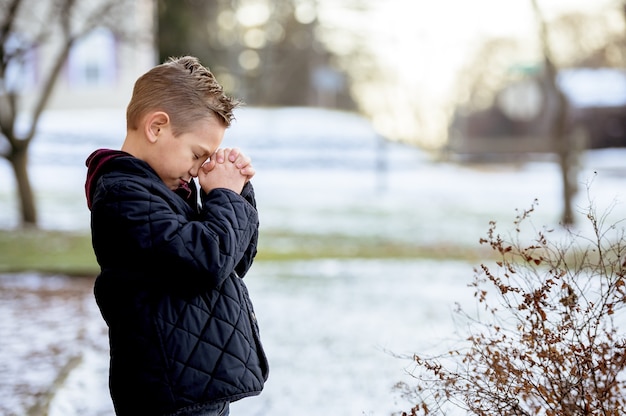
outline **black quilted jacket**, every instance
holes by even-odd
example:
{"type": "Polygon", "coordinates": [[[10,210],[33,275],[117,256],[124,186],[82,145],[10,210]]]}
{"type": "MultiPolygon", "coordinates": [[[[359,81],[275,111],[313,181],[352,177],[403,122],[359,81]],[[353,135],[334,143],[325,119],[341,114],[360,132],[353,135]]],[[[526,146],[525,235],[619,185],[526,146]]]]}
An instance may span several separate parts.
{"type": "Polygon", "coordinates": [[[256,252],[258,220],[252,186],[247,183],[241,195],[226,189],[217,189],[201,196],[201,207],[197,208],[195,188],[191,190],[191,203],[166,187],[149,165],[123,152],[99,149],[87,159],[88,175],[86,186],[87,199],[90,209],[93,246],[101,271],[95,283],[96,301],[109,328],[110,346],[110,389],[117,415],[163,415],[182,410],[196,410],[219,401],[234,401],[247,396],[259,394],[268,375],[268,364],[260,342],[254,311],[242,279],[251,265],[256,252]]]}

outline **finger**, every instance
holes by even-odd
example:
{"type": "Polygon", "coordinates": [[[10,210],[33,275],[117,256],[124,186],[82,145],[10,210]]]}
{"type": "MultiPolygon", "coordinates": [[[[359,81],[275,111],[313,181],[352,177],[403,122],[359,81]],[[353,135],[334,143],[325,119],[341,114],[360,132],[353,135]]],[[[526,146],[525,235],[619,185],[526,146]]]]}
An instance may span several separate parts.
{"type": "Polygon", "coordinates": [[[228,156],[228,160],[233,163],[235,163],[237,160],[242,154],[239,148],[231,148],[228,156]]]}
{"type": "Polygon", "coordinates": [[[225,153],[230,149],[219,148],[221,149],[217,149],[215,153],[213,158],[210,159],[214,160],[213,159],[218,163],[224,163],[225,159],[225,153]]]}
{"type": "Polygon", "coordinates": [[[216,158],[211,158],[201,166],[201,168],[203,171],[208,173],[214,169],[217,163],[215,159],[216,158]]]}
{"type": "Polygon", "coordinates": [[[240,170],[240,173],[245,176],[246,176],[249,181],[253,176],[254,176],[256,172],[254,168],[250,163],[249,165],[248,165],[244,168],[240,170]]]}
{"type": "Polygon", "coordinates": [[[235,163],[236,167],[240,169],[244,168],[249,165],[251,165],[251,158],[242,154],[236,159],[235,163]]]}

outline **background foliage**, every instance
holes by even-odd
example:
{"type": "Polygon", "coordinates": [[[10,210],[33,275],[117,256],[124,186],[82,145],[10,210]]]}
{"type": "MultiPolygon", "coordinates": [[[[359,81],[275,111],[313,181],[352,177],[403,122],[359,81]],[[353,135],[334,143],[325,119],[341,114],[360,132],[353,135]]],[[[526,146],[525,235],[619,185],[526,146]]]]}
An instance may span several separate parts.
{"type": "Polygon", "coordinates": [[[563,239],[552,230],[528,229],[534,206],[519,214],[514,223],[515,229],[511,237],[506,237],[498,233],[494,221],[482,243],[488,245],[499,258],[494,264],[481,264],[470,286],[474,289],[479,308],[477,314],[470,314],[458,308],[457,313],[466,326],[461,329],[464,339],[461,346],[439,356],[414,355],[416,386],[401,385],[406,394],[414,397],[416,404],[408,414],[446,414],[447,409],[458,407],[472,414],[484,416],[509,415],[544,415],[548,416],[591,415],[621,415],[626,409],[626,341],[618,326],[623,323],[626,294],[626,240],[624,228],[617,224],[605,224],[606,215],[597,214],[592,204],[586,213],[592,232],[589,238],[581,234],[567,233],[563,239]]]}

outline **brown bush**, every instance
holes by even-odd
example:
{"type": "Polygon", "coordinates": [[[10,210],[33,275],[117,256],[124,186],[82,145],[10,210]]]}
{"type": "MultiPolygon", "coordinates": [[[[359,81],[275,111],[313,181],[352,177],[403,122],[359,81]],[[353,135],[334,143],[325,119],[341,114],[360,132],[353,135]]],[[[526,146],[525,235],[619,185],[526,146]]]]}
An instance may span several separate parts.
{"type": "Polygon", "coordinates": [[[435,356],[415,355],[413,375],[417,381],[415,387],[402,382],[397,386],[415,406],[401,415],[455,414],[455,409],[461,414],[488,415],[544,415],[548,416],[589,415],[626,415],[626,380],[623,373],[626,363],[625,336],[617,330],[626,298],[626,240],[624,230],[617,222],[608,226],[604,223],[608,215],[598,216],[592,203],[586,215],[593,232],[591,238],[568,231],[534,230],[529,217],[536,207],[536,200],[529,210],[521,212],[516,218],[514,231],[506,239],[496,232],[496,222],[491,222],[487,235],[479,243],[489,245],[497,259],[476,269],[471,285],[480,308],[477,314],[471,315],[458,306],[455,313],[468,325],[460,332],[465,334],[453,350],[435,356]],[[524,238],[527,225],[531,226],[530,237],[524,238]]]}

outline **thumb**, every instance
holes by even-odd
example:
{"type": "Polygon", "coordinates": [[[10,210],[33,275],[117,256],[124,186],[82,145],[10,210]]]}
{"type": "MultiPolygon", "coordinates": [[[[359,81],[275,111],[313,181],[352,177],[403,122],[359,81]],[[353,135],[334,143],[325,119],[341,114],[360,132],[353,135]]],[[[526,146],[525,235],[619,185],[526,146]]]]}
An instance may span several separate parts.
{"type": "Polygon", "coordinates": [[[215,168],[216,164],[216,162],[214,158],[212,158],[201,166],[201,169],[206,173],[210,172],[211,171],[215,168]]]}

